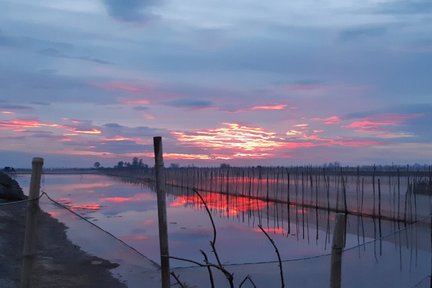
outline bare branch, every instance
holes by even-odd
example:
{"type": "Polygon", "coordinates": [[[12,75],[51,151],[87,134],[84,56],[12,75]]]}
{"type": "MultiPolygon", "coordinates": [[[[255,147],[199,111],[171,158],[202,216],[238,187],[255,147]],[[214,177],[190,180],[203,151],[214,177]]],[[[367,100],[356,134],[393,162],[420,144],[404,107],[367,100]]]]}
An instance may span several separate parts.
{"type": "Polygon", "coordinates": [[[285,286],[284,278],[283,273],[282,263],[279,251],[273,240],[268,234],[262,227],[263,226],[259,225],[258,226],[265,235],[267,237],[274,248],[278,258],[280,273],[281,283],[281,287],[284,288],[285,286]]]}
{"type": "MultiPolygon", "coordinates": [[[[211,268],[209,265],[207,268],[209,274],[210,284],[211,282],[211,287],[213,288],[215,287],[214,282],[213,274],[212,273],[211,268]]],[[[204,257],[204,260],[207,265],[209,263],[208,258],[206,254],[203,250],[200,250],[200,251],[204,257]]]]}
{"type": "Polygon", "coordinates": [[[211,212],[208,207],[205,201],[201,195],[198,191],[197,189],[192,189],[197,195],[200,199],[204,206],[210,219],[212,225],[213,231],[213,239],[212,241],[215,245],[216,241],[217,233],[214,221],[212,217],[211,212]]]}
{"type": "Polygon", "coordinates": [[[230,284],[230,287],[234,288],[234,279],[233,274],[228,271],[224,268],[222,263],[217,252],[216,246],[217,232],[216,228],[211,212],[206,203],[204,199],[198,191],[197,189],[192,189],[198,196],[202,202],[206,210],[211,222],[213,229],[213,240],[209,242],[211,246],[216,259],[218,263],[220,269],[224,274],[230,284]]]}
{"type": "Polygon", "coordinates": [[[192,260],[184,258],[173,256],[169,256],[170,259],[172,259],[187,262],[194,264],[201,267],[213,267],[221,271],[225,274],[230,274],[231,276],[231,273],[225,269],[225,268],[215,264],[208,262],[210,263],[203,264],[199,262],[192,260]]]}
{"type": "Polygon", "coordinates": [[[173,272],[169,273],[174,277],[176,281],[180,286],[182,288],[186,288],[186,285],[185,285],[180,281],[179,276],[178,276],[173,272]]]}

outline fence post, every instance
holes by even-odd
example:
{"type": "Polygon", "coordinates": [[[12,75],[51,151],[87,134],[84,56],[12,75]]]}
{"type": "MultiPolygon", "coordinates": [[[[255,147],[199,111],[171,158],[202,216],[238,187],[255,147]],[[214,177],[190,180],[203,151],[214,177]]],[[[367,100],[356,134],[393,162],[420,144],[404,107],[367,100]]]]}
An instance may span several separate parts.
{"type": "Polygon", "coordinates": [[[160,255],[161,264],[161,268],[162,288],[166,288],[170,287],[170,278],[169,255],[168,237],[167,226],[166,199],[166,194],[165,187],[163,155],[162,146],[162,138],[159,136],[153,138],[154,145],[155,163],[156,188],[157,196],[158,213],[159,231],[160,255]]]}
{"type": "Polygon", "coordinates": [[[23,262],[22,267],[20,288],[26,288],[31,287],[31,275],[36,253],[38,221],[39,205],[40,187],[43,162],[43,158],[35,157],[32,161],[32,172],[29,193],[29,201],[27,205],[27,209],[23,255],[23,262]]]}
{"type": "Polygon", "coordinates": [[[345,240],[346,227],[345,218],[345,214],[339,212],[336,216],[336,222],[333,235],[331,263],[330,288],[341,288],[341,280],[342,258],[342,254],[344,246],[345,240]]]}

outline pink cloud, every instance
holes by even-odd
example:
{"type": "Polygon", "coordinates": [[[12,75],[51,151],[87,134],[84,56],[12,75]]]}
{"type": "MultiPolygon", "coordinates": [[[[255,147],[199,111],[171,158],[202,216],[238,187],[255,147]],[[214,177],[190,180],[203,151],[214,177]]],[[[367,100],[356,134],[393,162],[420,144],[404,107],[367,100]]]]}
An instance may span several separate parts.
{"type": "Polygon", "coordinates": [[[145,99],[135,99],[125,98],[121,98],[120,101],[121,104],[130,105],[148,105],[152,103],[149,100],[145,99]]]}
{"type": "Polygon", "coordinates": [[[358,121],[355,121],[347,125],[341,127],[351,129],[357,132],[381,132],[388,127],[397,126],[407,120],[410,119],[416,118],[420,116],[419,114],[386,114],[382,115],[378,115],[364,118],[358,121]]]}
{"type": "Polygon", "coordinates": [[[140,94],[147,93],[152,91],[152,88],[145,86],[133,84],[127,82],[117,81],[110,81],[112,82],[94,83],[92,84],[95,86],[101,88],[108,91],[118,91],[125,92],[131,94],[140,94]]]}
{"type": "Polygon", "coordinates": [[[250,110],[283,110],[288,106],[285,104],[278,104],[276,105],[260,105],[251,107],[250,110]]]}
{"type": "Polygon", "coordinates": [[[24,129],[33,128],[49,127],[54,128],[61,128],[62,126],[63,125],[48,123],[44,123],[40,121],[36,120],[15,119],[7,121],[0,121],[0,128],[11,128],[16,131],[19,131],[24,129]]]}
{"type": "Polygon", "coordinates": [[[317,121],[321,121],[324,124],[331,125],[335,124],[339,124],[342,120],[341,117],[337,116],[329,116],[331,117],[323,118],[312,118],[311,120],[317,121]]]}

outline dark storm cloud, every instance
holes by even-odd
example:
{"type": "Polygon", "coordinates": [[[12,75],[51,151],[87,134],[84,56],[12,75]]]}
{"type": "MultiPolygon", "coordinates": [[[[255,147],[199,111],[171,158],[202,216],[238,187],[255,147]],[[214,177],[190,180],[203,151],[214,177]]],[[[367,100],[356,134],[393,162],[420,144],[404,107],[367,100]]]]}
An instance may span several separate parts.
{"type": "Polygon", "coordinates": [[[161,2],[157,0],[103,0],[103,3],[106,5],[109,15],[114,18],[121,21],[132,22],[145,22],[155,17],[149,10],[153,6],[161,2]]]}

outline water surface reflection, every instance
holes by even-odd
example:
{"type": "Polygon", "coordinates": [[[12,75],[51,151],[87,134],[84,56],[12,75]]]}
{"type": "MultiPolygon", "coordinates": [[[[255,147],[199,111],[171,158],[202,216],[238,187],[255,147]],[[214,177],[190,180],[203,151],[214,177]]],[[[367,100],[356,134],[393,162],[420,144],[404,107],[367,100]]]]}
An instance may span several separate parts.
{"type": "MultiPolygon", "coordinates": [[[[277,244],[283,260],[299,259],[328,254],[331,250],[331,239],[334,223],[335,215],[327,211],[253,199],[243,196],[220,194],[201,191],[203,197],[211,211],[218,231],[217,245],[221,260],[225,263],[249,263],[275,261],[275,255],[273,249],[256,225],[261,224],[277,244]]],[[[159,257],[156,196],[151,187],[124,182],[119,179],[98,175],[45,175],[43,189],[52,197],[134,247],[154,261],[158,261],[159,257]]],[[[407,229],[400,223],[348,215],[347,224],[346,248],[353,248],[344,262],[344,266],[354,265],[358,259],[373,259],[377,263],[398,263],[398,270],[393,273],[416,273],[420,275],[427,275],[429,267],[423,262],[430,257],[430,232],[428,225],[417,225],[413,228],[407,229]],[[401,228],[400,233],[385,238],[401,228]],[[380,241],[370,241],[383,237],[380,241]]],[[[200,249],[212,256],[209,242],[212,237],[212,230],[208,216],[199,198],[190,190],[179,188],[168,188],[167,208],[170,251],[172,255],[202,261],[200,249]]],[[[62,220],[65,214],[48,207],[48,211],[52,216],[62,220]]],[[[177,261],[172,261],[172,267],[190,265],[177,261]]],[[[324,269],[328,267],[311,267],[311,270],[324,269]]]]}

